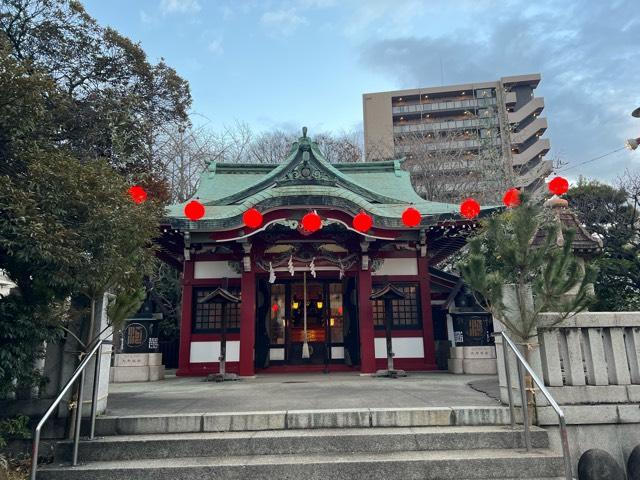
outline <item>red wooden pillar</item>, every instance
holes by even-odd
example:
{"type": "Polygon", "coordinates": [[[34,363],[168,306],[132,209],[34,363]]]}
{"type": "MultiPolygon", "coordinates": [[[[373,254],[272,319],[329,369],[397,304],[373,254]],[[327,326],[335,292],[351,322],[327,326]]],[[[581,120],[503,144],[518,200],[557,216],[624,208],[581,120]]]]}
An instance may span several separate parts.
{"type": "Polygon", "coordinates": [[[256,284],[255,273],[252,267],[252,271],[242,273],[241,285],[240,326],[239,376],[254,376],[254,370],[255,325],[256,309],[256,284]]]}
{"type": "Polygon", "coordinates": [[[192,281],[194,277],[194,261],[185,261],[184,265],[182,283],[182,296],[180,337],[179,354],[179,367],[176,373],[179,376],[190,375],[190,348],[192,329],[193,299],[193,290],[192,281]]]}
{"type": "Polygon", "coordinates": [[[361,373],[376,373],[374,335],[373,312],[370,298],[372,291],[372,281],[370,269],[364,270],[359,269],[357,279],[359,323],[360,347],[360,351],[361,373]]]}
{"type": "Polygon", "coordinates": [[[435,357],[435,346],[431,302],[430,277],[428,266],[428,257],[418,255],[418,270],[420,293],[420,298],[421,312],[423,327],[423,336],[424,360],[427,368],[433,369],[437,369],[435,357]]]}

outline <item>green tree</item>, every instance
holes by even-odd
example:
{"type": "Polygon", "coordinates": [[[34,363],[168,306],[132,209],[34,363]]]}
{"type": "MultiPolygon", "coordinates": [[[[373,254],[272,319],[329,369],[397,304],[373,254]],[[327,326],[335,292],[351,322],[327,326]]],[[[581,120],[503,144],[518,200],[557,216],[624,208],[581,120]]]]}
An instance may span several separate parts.
{"type": "MultiPolygon", "coordinates": [[[[76,141],[64,135],[67,123],[75,113],[75,101],[49,70],[19,49],[0,30],[0,266],[18,286],[19,294],[0,299],[0,396],[6,395],[13,387],[12,380],[26,386],[39,380],[32,363],[41,352],[43,342],[53,340],[65,329],[86,342],[95,333],[85,320],[88,305],[106,291],[127,296],[139,289],[154,260],[152,246],[162,208],[161,203],[151,200],[140,205],[134,204],[128,196],[129,179],[113,168],[119,166],[113,157],[84,156],[76,141]],[[79,301],[84,296],[90,303],[79,301]]],[[[39,2],[48,6],[54,2],[39,2]]]]}
{"type": "Polygon", "coordinates": [[[564,242],[558,242],[559,224],[552,219],[551,212],[523,196],[521,205],[491,217],[485,222],[483,232],[471,241],[469,255],[459,266],[465,280],[475,292],[480,294],[482,302],[498,321],[504,324],[512,335],[519,341],[526,341],[535,334],[541,311],[559,312],[557,322],[561,321],[571,313],[584,309],[590,302],[590,285],[594,280],[597,271],[590,265],[585,266],[572,254],[572,240],[575,232],[563,231],[564,242]],[[541,240],[533,242],[536,237],[541,240]]]}
{"type": "Polygon", "coordinates": [[[6,0],[0,4],[0,34],[9,46],[9,55],[23,64],[46,73],[59,86],[59,94],[55,101],[48,103],[56,108],[56,129],[50,132],[57,143],[65,145],[75,157],[84,160],[104,158],[121,171],[138,177],[154,173],[153,141],[159,129],[169,123],[188,124],[188,109],[192,103],[188,83],[162,60],[154,65],[149,62],[143,49],[111,28],[102,27],[86,12],[80,2],[72,0],[6,0]]]}
{"type": "Polygon", "coordinates": [[[595,181],[581,180],[570,189],[567,195],[580,220],[584,223],[587,229],[600,237],[603,242],[603,253],[595,262],[601,272],[595,284],[596,302],[591,309],[603,311],[640,310],[640,175],[627,172],[618,186],[613,186],[595,181]]]}
{"type": "Polygon", "coordinates": [[[69,296],[83,295],[93,301],[109,290],[125,294],[140,287],[143,275],[148,274],[154,257],[150,244],[156,232],[161,210],[160,205],[150,202],[136,206],[127,196],[127,185],[123,178],[103,161],[81,164],[71,157],[41,151],[36,160],[29,163],[26,172],[16,180],[7,175],[0,176],[0,265],[18,285],[20,295],[0,299],[0,334],[4,346],[0,352],[0,385],[8,389],[13,375],[22,375],[25,383],[32,377],[32,364],[43,341],[52,339],[61,327],[70,328],[86,342],[94,335],[91,326],[68,315],[63,315],[63,301],[69,296]]]}

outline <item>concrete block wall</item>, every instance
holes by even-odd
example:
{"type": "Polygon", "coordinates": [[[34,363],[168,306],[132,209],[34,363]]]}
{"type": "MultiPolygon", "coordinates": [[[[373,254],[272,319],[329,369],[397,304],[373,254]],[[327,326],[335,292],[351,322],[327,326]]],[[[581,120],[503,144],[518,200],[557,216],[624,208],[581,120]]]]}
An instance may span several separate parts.
{"type": "MultiPolygon", "coordinates": [[[[632,448],[640,444],[640,312],[582,312],[558,323],[558,313],[542,313],[537,335],[527,345],[531,365],[561,408],[566,418],[571,459],[575,475],[580,457],[586,450],[597,448],[608,451],[624,469],[632,448]]],[[[557,414],[538,390],[535,395],[537,424],[550,431],[550,443],[557,452],[561,452],[560,435],[557,414]]],[[[496,345],[502,401],[506,403],[506,378],[503,364],[504,346],[501,336],[496,336],[496,345]]],[[[517,405],[520,397],[518,390],[515,358],[510,354],[511,381],[515,392],[514,399],[517,405]]],[[[503,326],[494,321],[495,332],[503,330],[503,326]]]]}
{"type": "Polygon", "coordinates": [[[114,361],[110,373],[110,383],[138,382],[155,381],[164,379],[164,365],[162,365],[162,353],[135,353],[133,354],[118,354],[114,355],[114,361]]]}
{"type": "Polygon", "coordinates": [[[448,362],[449,372],[456,374],[478,374],[493,375],[497,373],[496,354],[496,350],[494,346],[467,346],[465,347],[451,347],[448,362]]]}

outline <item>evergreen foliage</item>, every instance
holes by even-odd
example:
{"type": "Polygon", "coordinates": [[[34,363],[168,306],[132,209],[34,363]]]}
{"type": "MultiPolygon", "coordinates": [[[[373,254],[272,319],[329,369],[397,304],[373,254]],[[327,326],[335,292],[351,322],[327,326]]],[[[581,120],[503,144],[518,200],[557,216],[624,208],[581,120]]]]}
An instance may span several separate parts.
{"type": "Polygon", "coordinates": [[[164,63],[150,64],[141,48],[113,30],[99,26],[77,2],[58,0],[10,0],[0,3],[0,266],[17,285],[17,293],[0,299],[0,398],[5,397],[18,385],[24,387],[42,382],[33,366],[46,342],[52,342],[65,333],[88,342],[95,333],[88,330],[89,306],[107,290],[121,297],[114,310],[116,317],[135,307],[145,276],[150,275],[155,261],[152,247],[163,205],[158,200],[166,189],[153,167],[153,140],[157,127],[167,122],[188,123],[186,112],[190,104],[189,85],[164,63]],[[150,193],[148,201],[136,206],[126,194],[132,182],[142,184],[150,193]]]}
{"type": "Polygon", "coordinates": [[[621,185],[615,186],[582,179],[568,191],[567,197],[576,211],[579,219],[583,222],[588,230],[599,236],[603,242],[603,254],[594,261],[601,273],[594,285],[596,296],[596,302],[591,308],[597,311],[640,311],[640,177],[638,173],[627,172],[621,185]]]}
{"type": "Polygon", "coordinates": [[[582,311],[591,302],[590,287],[596,276],[596,269],[589,265],[583,266],[581,261],[572,254],[573,231],[563,231],[564,244],[559,245],[559,225],[551,218],[551,213],[522,195],[522,205],[495,215],[485,221],[483,232],[470,241],[469,253],[459,267],[464,279],[481,298],[481,303],[520,340],[527,340],[535,331],[540,313],[545,311],[558,312],[558,323],[572,313],[582,311]],[[516,313],[507,305],[505,285],[514,285],[516,313]],[[537,246],[533,244],[534,237],[541,231],[545,239],[537,246]],[[533,293],[533,303],[528,301],[529,291],[533,293]]]}

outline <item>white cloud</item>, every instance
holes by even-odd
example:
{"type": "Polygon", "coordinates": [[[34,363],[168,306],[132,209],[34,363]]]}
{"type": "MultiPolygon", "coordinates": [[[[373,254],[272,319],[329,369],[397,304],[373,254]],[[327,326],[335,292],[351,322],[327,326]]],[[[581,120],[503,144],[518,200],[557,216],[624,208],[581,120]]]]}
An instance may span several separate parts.
{"type": "Polygon", "coordinates": [[[474,13],[467,28],[451,28],[435,34],[427,28],[417,33],[382,37],[370,31],[368,41],[363,43],[362,58],[366,66],[396,79],[397,86],[410,88],[440,85],[442,61],[445,84],[467,83],[494,80],[502,76],[539,72],[543,77],[537,95],[546,97],[544,116],[548,118],[549,128],[545,136],[551,140],[552,151],[548,158],[559,155],[574,169],[567,171],[605,178],[615,177],[627,166],[637,161],[627,152],[580,166],[582,162],[622,146],[633,127],[630,112],[640,103],[640,96],[637,92],[637,80],[640,76],[640,53],[637,48],[637,29],[640,24],[640,14],[625,7],[624,3],[602,2],[595,0],[573,0],[558,10],[555,0],[540,0],[524,14],[530,2],[519,0],[509,9],[474,13]]]}
{"type": "Polygon", "coordinates": [[[298,15],[295,9],[291,8],[265,12],[260,19],[260,23],[271,35],[290,36],[301,26],[308,24],[308,21],[305,17],[298,15]]]}
{"type": "Polygon", "coordinates": [[[195,13],[199,12],[202,8],[198,0],[161,0],[160,6],[160,10],[164,15],[176,13],[184,14],[187,13],[195,13]]]}
{"type": "Polygon", "coordinates": [[[228,5],[223,5],[221,8],[222,15],[224,20],[227,20],[233,17],[234,13],[234,10],[228,5]]]}
{"type": "Polygon", "coordinates": [[[155,21],[153,17],[143,10],[140,10],[139,13],[140,21],[145,24],[151,24],[155,21]]]}
{"type": "Polygon", "coordinates": [[[216,56],[221,56],[224,52],[224,51],[222,43],[222,36],[218,36],[218,37],[210,41],[207,47],[207,50],[216,56]]]}

